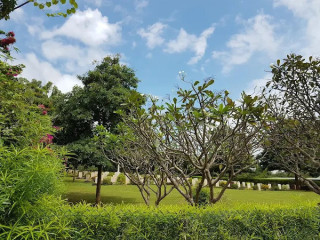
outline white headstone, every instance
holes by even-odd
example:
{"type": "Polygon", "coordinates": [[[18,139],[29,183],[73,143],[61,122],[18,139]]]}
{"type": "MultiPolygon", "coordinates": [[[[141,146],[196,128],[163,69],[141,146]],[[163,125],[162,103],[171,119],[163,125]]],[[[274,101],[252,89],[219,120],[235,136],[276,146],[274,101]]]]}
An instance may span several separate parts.
{"type": "Polygon", "coordinates": [[[246,187],[246,183],[244,182],[242,182],[242,187],[246,188],[244,187],[246,187]]]}
{"type": "Polygon", "coordinates": [[[241,186],[241,184],[238,180],[237,183],[238,188],[242,187],[241,186]]]}
{"type": "Polygon", "coordinates": [[[278,185],[279,190],[283,189],[282,188],[281,184],[278,184],[278,185]]]}
{"type": "Polygon", "coordinates": [[[261,191],[261,185],[263,184],[259,183],[257,185],[259,191],[261,191]]]}
{"type": "Polygon", "coordinates": [[[79,173],[78,177],[81,178],[83,177],[83,172],[79,172],[79,173]]]}
{"type": "Polygon", "coordinates": [[[251,183],[247,183],[247,189],[251,189],[251,183]]]}
{"type": "Polygon", "coordinates": [[[130,184],[130,180],[126,175],[125,178],[125,184],[127,184],[125,185],[130,184]]]}
{"type": "Polygon", "coordinates": [[[203,185],[204,186],[206,186],[208,184],[207,179],[205,179],[203,185]]]}
{"type": "Polygon", "coordinates": [[[98,181],[98,177],[95,177],[95,182],[97,185],[98,181]]]}
{"type": "Polygon", "coordinates": [[[268,184],[268,188],[271,189],[272,187],[272,185],[270,184],[268,184]]]}
{"type": "Polygon", "coordinates": [[[195,186],[197,184],[198,180],[199,179],[195,178],[193,179],[192,180],[192,186],[195,186]]]}
{"type": "Polygon", "coordinates": [[[216,184],[216,187],[220,187],[220,182],[219,180],[216,184]]]}

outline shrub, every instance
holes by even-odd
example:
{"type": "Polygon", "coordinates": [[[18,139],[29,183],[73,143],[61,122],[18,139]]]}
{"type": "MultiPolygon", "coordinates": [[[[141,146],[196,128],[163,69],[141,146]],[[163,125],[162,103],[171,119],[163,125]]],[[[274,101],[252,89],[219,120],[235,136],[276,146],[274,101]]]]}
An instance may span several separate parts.
{"type": "MultiPolygon", "coordinates": [[[[202,189],[199,194],[199,199],[198,204],[199,206],[203,206],[209,204],[209,193],[208,189],[202,189]]],[[[195,200],[195,190],[193,193],[193,197],[195,200]]]]}
{"type": "Polygon", "coordinates": [[[206,240],[217,239],[221,240],[226,239],[291,239],[295,240],[308,239],[319,239],[319,222],[320,208],[311,205],[278,207],[274,206],[239,206],[234,210],[218,206],[202,208],[195,208],[186,206],[150,207],[127,206],[123,205],[94,208],[84,204],[80,204],[73,206],[64,205],[49,211],[40,211],[38,216],[28,217],[24,227],[18,224],[11,227],[11,238],[7,238],[10,232],[0,225],[0,232],[4,231],[2,239],[15,239],[22,233],[19,239],[27,239],[28,229],[35,231],[42,230],[52,239],[74,239],[78,240],[91,239],[126,239],[131,240],[146,239],[150,240],[167,239],[173,240],[186,239],[197,239],[206,240]]]}
{"type": "Polygon", "coordinates": [[[117,178],[117,182],[116,180],[117,184],[122,184],[122,185],[126,183],[126,176],[122,173],[120,173],[117,178]]]}
{"type": "Polygon", "coordinates": [[[108,176],[104,178],[102,184],[105,185],[112,185],[113,184],[111,180],[112,177],[110,176],[108,176]]]}
{"type": "Polygon", "coordinates": [[[279,191],[280,190],[278,186],[277,185],[273,185],[271,188],[271,190],[275,191],[279,191]]]}
{"type": "Polygon", "coordinates": [[[261,189],[266,191],[267,189],[268,191],[269,187],[267,184],[262,184],[261,187],[261,189]]]}
{"type": "Polygon", "coordinates": [[[221,181],[220,184],[221,187],[225,187],[227,185],[227,181],[221,181]]]}
{"type": "Polygon", "coordinates": [[[233,182],[230,186],[231,189],[238,189],[238,185],[234,183],[233,182]]]}
{"type": "Polygon", "coordinates": [[[258,190],[258,186],[256,185],[255,185],[251,188],[254,190],[258,190]]]}
{"type": "Polygon", "coordinates": [[[245,190],[247,188],[242,186],[238,189],[241,190],[245,190]]]}

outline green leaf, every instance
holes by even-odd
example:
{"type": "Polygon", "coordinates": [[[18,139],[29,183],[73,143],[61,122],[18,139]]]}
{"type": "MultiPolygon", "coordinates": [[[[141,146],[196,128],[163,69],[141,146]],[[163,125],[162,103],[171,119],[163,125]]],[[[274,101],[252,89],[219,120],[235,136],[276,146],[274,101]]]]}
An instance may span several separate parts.
{"type": "Polygon", "coordinates": [[[195,81],[194,83],[194,87],[195,86],[199,84],[199,81],[195,81]]]}
{"type": "Polygon", "coordinates": [[[61,3],[64,4],[66,3],[66,0],[60,0],[61,3]]]}
{"type": "Polygon", "coordinates": [[[51,7],[51,2],[46,2],[46,6],[49,7],[51,7]]]}
{"type": "Polygon", "coordinates": [[[43,4],[39,4],[39,9],[44,9],[44,5],[43,4]]]}
{"type": "Polygon", "coordinates": [[[278,58],[277,62],[277,65],[280,66],[280,60],[278,58]]]}

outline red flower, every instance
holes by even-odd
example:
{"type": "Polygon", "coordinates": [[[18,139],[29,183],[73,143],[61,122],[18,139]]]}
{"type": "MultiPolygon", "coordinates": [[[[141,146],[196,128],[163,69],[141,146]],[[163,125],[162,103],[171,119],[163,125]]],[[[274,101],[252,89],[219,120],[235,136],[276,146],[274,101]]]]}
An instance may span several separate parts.
{"type": "Polygon", "coordinates": [[[47,111],[45,109],[43,112],[42,110],[42,115],[47,115],[47,111]]]}
{"type": "Polygon", "coordinates": [[[45,109],[45,106],[42,104],[41,104],[37,106],[39,107],[37,108],[44,109],[45,109]]]}
{"type": "Polygon", "coordinates": [[[12,32],[8,32],[7,35],[9,37],[14,37],[15,36],[14,32],[10,31],[12,32]]]}
{"type": "Polygon", "coordinates": [[[54,137],[52,135],[48,134],[45,135],[47,136],[45,136],[40,139],[40,143],[51,144],[52,144],[52,141],[54,137]]]}

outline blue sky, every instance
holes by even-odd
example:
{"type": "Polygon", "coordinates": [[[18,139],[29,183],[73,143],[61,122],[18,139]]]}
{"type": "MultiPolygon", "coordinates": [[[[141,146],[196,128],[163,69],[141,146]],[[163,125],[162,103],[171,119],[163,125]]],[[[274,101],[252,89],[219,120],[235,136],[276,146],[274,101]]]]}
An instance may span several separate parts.
{"type": "Polygon", "coordinates": [[[255,87],[260,88],[270,77],[270,64],[292,52],[306,56],[320,56],[320,0],[229,0],[225,1],[215,0],[117,0],[95,0],[85,1],[79,0],[77,13],[67,18],[48,17],[41,11],[30,4],[13,12],[9,21],[0,21],[1,29],[16,32],[17,45],[21,52],[14,55],[17,62],[27,65],[22,75],[30,79],[34,78],[43,82],[52,81],[64,92],[71,90],[73,85],[79,84],[76,75],[81,75],[91,69],[93,60],[100,60],[107,55],[120,53],[122,62],[135,70],[137,76],[140,80],[139,91],[162,98],[174,94],[177,86],[184,86],[179,77],[179,71],[185,71],[187,81],[203,80],[212,76],[216,81],[214,88],[218,90],[227,89],[236,99],[243,90],[252,93],[255,87]]]}

